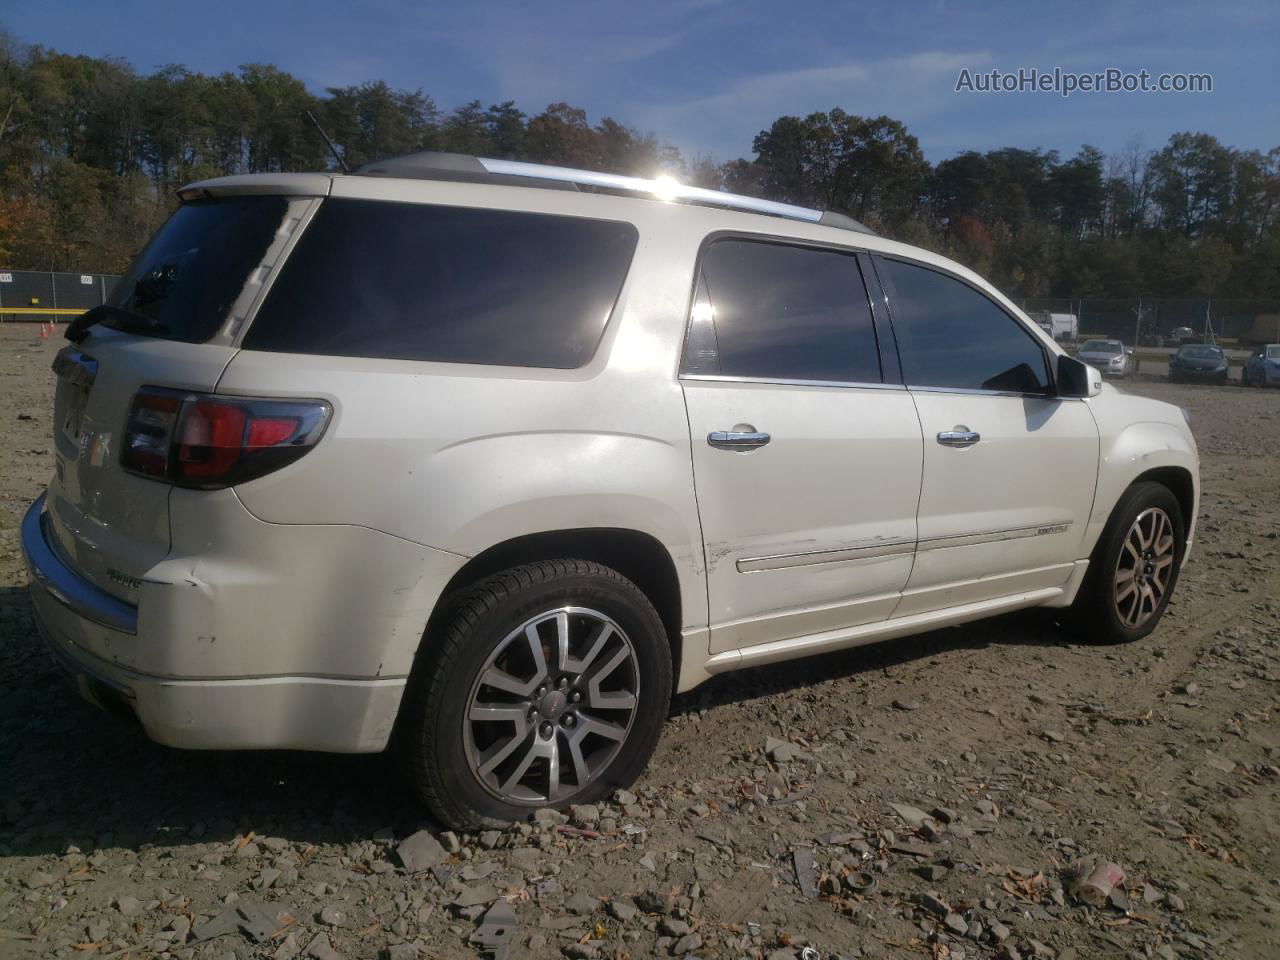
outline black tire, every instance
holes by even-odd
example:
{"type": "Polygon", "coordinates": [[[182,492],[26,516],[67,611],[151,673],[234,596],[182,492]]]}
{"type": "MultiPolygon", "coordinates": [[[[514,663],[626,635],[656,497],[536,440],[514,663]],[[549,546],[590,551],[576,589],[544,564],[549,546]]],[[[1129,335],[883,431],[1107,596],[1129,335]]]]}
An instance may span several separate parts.
{"type": "MultiPolygon", "coordinates": [[[[414,666],[397,726],[395,747],[411,788],[441,822],[457,830],[499,827],[527,818],[538,808],[598,801],[631,784],[649,762],[670,704],[672,680],[671,650],[662,621],[646,595],[620,573],[597,563],[572,558],[529,563],[494,574],[450,599],[445,624],[425,640],[414,666]],[[626,735],[614,753],[578,792],[554,802],[509,802],[482,783],[470,760],[468,738],[475,734],[464,730],[473,692],[492,655],[527,623],[561,607],[588,608],[612,620],[628,640],[635,659],[624,661],[638,688],[626,735]]],[[[539,727],[553,730],[548,738],[561,749],[564,717],[557,713],[550,722],[531,703],[528,742],[536,742],[539,727]]],[[[519,724],[509,740],[521,737],[519,724]]]]}
{"type": "Polygon", "coordinates": [[[1114,509],[1091,557],[1088,572],[1071,609],[1076,630],[1081,640],[1092,643],[1109,644],[1133,642],[1149,634],[1159,624],[1174,591],[1185,550],[1185,521],[1177,499],[1167,487],[1157,482],[1143,481],[1129,486],[1114,509]],[[1166,584],[1152,613],[1143,621],[1135,625],[1125,622],[1118,608],[1116,576],[1126,541],[1137,517],[1154,508],[1163,511],[1171,526],[1173,565],[1167,576],[1166,584]]]}

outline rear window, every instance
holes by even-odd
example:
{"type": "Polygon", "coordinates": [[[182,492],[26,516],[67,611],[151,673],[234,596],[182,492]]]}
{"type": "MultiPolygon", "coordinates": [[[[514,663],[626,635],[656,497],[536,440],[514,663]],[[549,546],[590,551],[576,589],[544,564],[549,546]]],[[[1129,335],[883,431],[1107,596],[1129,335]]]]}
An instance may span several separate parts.
{"type": "Polygon", "coordinates": [[[107,304],[152,322],[148,325],[129,322],[128,316],[104,319],[103,325],[167,339],[194,343],[208,341],[221,327],[251,272],[258,266],[284,218],[288,206],[285,198],[250,196],[195,202],[182,205],[153,237],[109,295],[107,304]]]}
{"type": "Polygon", "coordinates": [[[327,199],[299,241],[242,342],[246,349],[278,352],[557,368],[578,368],[592,359],[624,280],[637,242],[637,230],[627,223],[531,213],[348,199],[327,199]]]}

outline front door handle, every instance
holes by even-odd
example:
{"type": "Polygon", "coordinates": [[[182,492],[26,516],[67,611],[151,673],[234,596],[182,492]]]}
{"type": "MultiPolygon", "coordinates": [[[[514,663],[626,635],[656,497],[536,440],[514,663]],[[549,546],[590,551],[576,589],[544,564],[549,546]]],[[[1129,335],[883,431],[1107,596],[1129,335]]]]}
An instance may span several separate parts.
{"type": "Polygon", "coordinates": [[[708,434],[707,441],[709,445],[717,448],[733,450],[749,450],[761,447],[769,443],[771,439],[770,434],[762,432],[732,430],[734,431],[715,431],[708,434]]]}
{"type": "Polygon", "coordinates": [[[936,439],[940,444],[953,447],[968,447],[977,444],[981,438],[978,432],[971,431],[965,426],[959,425],[952,430],[939,432],[936,439]]]}

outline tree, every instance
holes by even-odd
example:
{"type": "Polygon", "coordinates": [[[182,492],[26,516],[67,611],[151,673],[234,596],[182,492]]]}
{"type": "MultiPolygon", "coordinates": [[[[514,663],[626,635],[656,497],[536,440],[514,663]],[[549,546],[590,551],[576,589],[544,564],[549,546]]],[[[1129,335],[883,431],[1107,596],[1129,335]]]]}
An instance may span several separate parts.
{"type": "Polygon", "coordinates": [[[429,147],[436,132],[438,112],[433,101],[421,91],[394,90],[381,80],[359,85],[328,89],[329,99],[323,103],[322,122],[351,169],[374,160],[420,151],[429,147]]]}

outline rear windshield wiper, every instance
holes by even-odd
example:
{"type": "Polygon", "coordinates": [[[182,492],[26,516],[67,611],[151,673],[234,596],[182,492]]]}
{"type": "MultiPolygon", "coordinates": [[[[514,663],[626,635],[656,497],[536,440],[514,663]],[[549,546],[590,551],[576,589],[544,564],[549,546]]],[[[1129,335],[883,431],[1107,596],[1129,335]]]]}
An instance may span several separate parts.
{"type": "Polygon", "coordinates": [[[71,323],[65,333],[65,338],[74,343],[80,343],[87,334],[89,328],[99,323],[110,321],[110,326],[121,331],[162,336],[171,332],[168,326],[152,318],[119,307],[103,304],[92,308],[71,323]]]}

